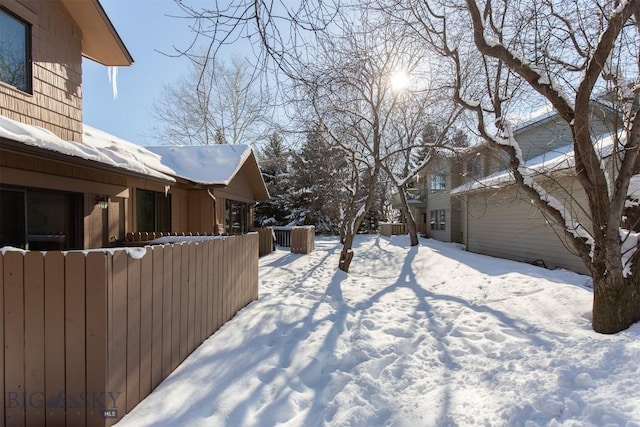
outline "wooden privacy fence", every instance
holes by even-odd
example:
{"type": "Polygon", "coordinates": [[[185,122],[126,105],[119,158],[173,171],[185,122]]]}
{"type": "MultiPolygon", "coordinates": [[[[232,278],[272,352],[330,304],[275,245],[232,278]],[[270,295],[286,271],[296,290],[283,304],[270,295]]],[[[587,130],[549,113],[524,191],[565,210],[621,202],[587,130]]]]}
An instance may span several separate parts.
{"type": "Polygon", "coordinates": [[[280,226],[276,227],[272,227],[275,237],[277,246],[290,247],[292,253],[309,254],[314,248],[315,230],[313,226],[303,226],[285,227],[280,226]]]}
{"type": "Polygon", "coordinates": [[[379,230],[380,234],[385,236],[398,235],[406,234],[405,227],[404,223],[379,223],[379,230]]]}
{"type": "Polygon", "coordinates": [[[274,251],[274,241],[275,237],[273,229],[270,227],[263,227],[265,228],[260,228],[256,230],[258,234],[259,238],[259,256],[261,257],[270,253],[274,251]]]}
{"type": "Polygon", "coordinates": [[[314,243],[315,231],[313,226],[303,226],[301,227],[294,227],[291,231],[291,252],[301,254],[307,254],[314,250],[314,243]]]}
{"type": "Polygon", "coordinates": [[[130,249],[97,250],[85,252],[29,252],[9,251],[0,256],[0,338],[0,364],[3,376],[0,385],[4,405],[0,405],[0,418],[6,426],[107,426],[113,424],[143,399],[201,343],[244,306],[258,297],[258,234],[253,234],[130,249]]]}

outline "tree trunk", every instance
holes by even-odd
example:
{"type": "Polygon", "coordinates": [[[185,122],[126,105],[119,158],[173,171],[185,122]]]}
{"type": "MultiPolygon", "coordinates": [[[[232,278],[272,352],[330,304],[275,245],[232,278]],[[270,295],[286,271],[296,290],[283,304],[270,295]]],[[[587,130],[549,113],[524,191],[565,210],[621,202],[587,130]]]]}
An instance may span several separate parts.
{"type": "Polygon", "coordinates": [[[593,311],[593,317],[592,324],[594,331],[601,333],[610,334],[616,333],[626,329],[636,322],[640,320],[640,278],[633,276],[625,278],[614,275],[608,274],[598,276],[592,275],[594,288],[593,311]]]}
{"type": "Polygon", "coordinates": [[[401,204],[401,210],[403,215],[405,219],[407,230],[409,234],[411,246],[418,246],[418,239],[416,225],[415,220],[411,211],[409,207],[407,199],[406,194],[403,187],[399,186],[397,189],[400,196],[401,204]]]}
{"type": "Polygon", "coordinates": [[[352,247],[354,238],[354,233],[348,231],[344,238],[343,245],[340,256],[339,263],[339,269],[343,271],[348,273],[354,255],[352,247]]]}

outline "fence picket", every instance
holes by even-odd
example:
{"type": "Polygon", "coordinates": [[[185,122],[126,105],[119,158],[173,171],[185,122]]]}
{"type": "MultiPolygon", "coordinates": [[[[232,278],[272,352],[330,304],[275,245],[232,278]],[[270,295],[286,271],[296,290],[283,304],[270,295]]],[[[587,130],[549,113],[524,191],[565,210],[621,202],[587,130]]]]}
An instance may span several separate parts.
{"type": "Polygon", "coordinates": [[[151,368],[152,346],[152,324],[153,320],[152,316],[153,306],[153,252],[151,247],[146,247],[146,253],[140,260],[140,363],[140,382],[139,386],[140,392],[140,400],[144,399],[151,391],[151,368]]]}
{"type": "Polygon", "coordinates": [[[44,402],[45,375],[44,356],[43,350],[44,344],[44,259],[41,252],[28,252],[24,257],[24,272],[25,328],[25,395],[26,425],[43,425],[45,421],[44,402]]]}
{"type": "Polygon", "coordinates": [[[102,426],[106,424],[104,414],[107,402],[103,397],[105,393],[109,393],[107,381],[108,327],[107,310],[108,306],[107,285],[107,257],[105,253],[91,252],[86,257],[86,373],[86,389],[85,394],[87,411],[86,418],[88,426],[102,426]]]}
{"type": "Polygon", "coordinates": [[[64,400],[56,398],[64,396],[66,372],[65,357],[65,316],[64,307],[65,259],[62,252],[47,252],[44,260],[45,266],[45,282],[44,286],[45,300],[45,341],[44,345],[45,363],[45,380],[46,418],[47,425],[65,425],[65,413],[64,400]]]}
{"type": "Polygon", "coordinates": [[[22,397],[24,392],[24,308],[23,287],[24,283],[23,270],[24,256],[19,252],[7,252],[4,256],[4,300],[5,344],[4,348],[5,358],[4,376],[5,380],[5,397],[4,395],[6,424],[10,425],[21,426],[25,425],[24,402],[22,397]]]}
{"type": "Polygon", "coordinates": [[[86,350],[85,329],[86,325],[85,316],[85,255],[77,252],[70,252],[65,257],[65,326],[66,392],[64,396],[67,424],[76,425],[86,425],[86,409],[82,401],[82,396],[85,391],[86,377],[86,350]]]}
{"type": "Polygon", "coordinates": [[[152,268],[153,272],[152,277],[152,336],[151,359],[151,390],[155,389],[162,379],[162,362],[163,348],[162,343],[163,333],[163,272],[164,265],[163,254],[163,246],[154,246],[152,253],[152,268]]]}
{"type": "Polygon", "coordinates": [[[131,410],[140,400],[140,306],[141,293],[140,264],[140,260],[128,256],[127,265],[127,334],[126,361],[127,361],[126,404],[127,412],[131,410]]]}

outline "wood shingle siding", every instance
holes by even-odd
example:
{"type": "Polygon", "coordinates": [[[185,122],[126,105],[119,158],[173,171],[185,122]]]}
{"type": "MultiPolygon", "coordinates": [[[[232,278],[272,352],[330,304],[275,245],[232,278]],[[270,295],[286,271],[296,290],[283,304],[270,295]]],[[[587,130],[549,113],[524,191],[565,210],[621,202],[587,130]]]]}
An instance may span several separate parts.
{"type": "Polygon", "coordinates": [[[0,6],[32,25],[32,82],[33,94],[26,93],[0,82],[0,114],[27,124],[43,127],[49,130],[64,140],[82,142],[82,92],[81,63],[82,35],[78,27],[62,4],[56,1],[34,1],[0,0],[0,6]]]}

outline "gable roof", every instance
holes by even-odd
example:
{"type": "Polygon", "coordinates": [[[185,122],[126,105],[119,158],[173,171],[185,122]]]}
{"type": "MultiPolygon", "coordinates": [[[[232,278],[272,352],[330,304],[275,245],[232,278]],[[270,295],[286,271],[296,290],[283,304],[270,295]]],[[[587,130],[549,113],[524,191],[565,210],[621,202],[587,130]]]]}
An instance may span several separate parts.
{"type": "Polygon", "coordinates": [[[87,58],[107,66],[128,66],[133,63],[133,59],[109,18],[98,0],[60,0],[76,23],[79,27],[82,33],[82,54],[87,58]]]}
{"type": "Polygon", "coordinates": [[[269,198],[268,192],[251,146],[242,144],[214,144],[216,145],[180,146],[150,146],[146,148],[160,156],[162,163],[175,171],[176,176],[202,185],[221,186],[228,186],[244,167],[248,175],[256,200],[263,201],[269,198]]]}

